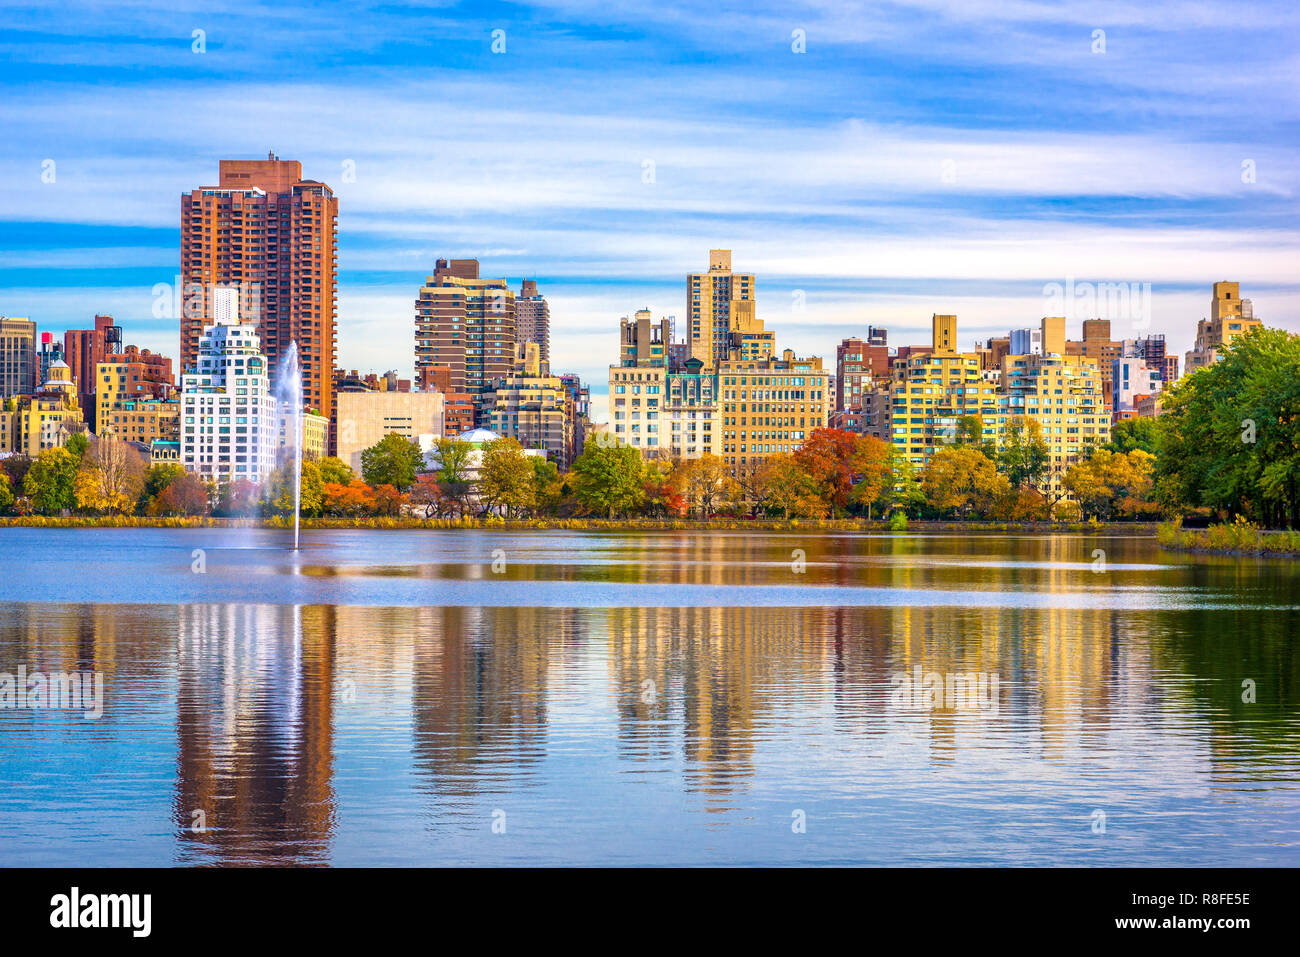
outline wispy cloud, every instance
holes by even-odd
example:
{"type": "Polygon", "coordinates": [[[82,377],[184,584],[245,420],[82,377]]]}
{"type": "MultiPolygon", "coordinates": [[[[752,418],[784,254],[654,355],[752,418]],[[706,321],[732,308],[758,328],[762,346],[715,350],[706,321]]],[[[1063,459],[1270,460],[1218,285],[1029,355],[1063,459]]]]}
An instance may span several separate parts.
{"type": "Polygon", "coordinates": [[[1295,328],[1299,255],[1296,81],[1300,79],[1300,14],[1293,4],[1189,2],[1072,4],[946,0],[885,3],[605,3],[553,0],[524,4],[231,2],[219,12],[191,0],[49,5],[0,1],[0,124],[0,313],[32,313],[45,328],[82,324],[92,312],[119,310],[142,345],[175,351],[175,329],[151,315],[151,288],[176,273],[180,193],[215,181],[217,159],[279,152],[340,195],[340,362],[350,367],[410,369],[412,299],[436,256],[478,256],[487,274],[538,277],[552,299],[555,361],[602,380],[618,317],[644,305],[663,315],[682,311],[682,278],[714,246],[734,247],[738,267],[758,273],[760,308],[783,345],[825,354],[859,323],[888,321],[905,336],[935,310],[955,310],[970,333],[1034,321],[1043,282],[1064,278],[1151,281],[1156,292],[1155,327],[1185,349],[1213,279],[1240,279],[1266,319],[1295,328]],[[792,290],[807,293],[807,312],[790,312],[792,290]],[[492,30],[505,30],[506,53],[492,53],[492,30]],[[792,50],[794,30],[803,31],[806,53],[792,50]]]}

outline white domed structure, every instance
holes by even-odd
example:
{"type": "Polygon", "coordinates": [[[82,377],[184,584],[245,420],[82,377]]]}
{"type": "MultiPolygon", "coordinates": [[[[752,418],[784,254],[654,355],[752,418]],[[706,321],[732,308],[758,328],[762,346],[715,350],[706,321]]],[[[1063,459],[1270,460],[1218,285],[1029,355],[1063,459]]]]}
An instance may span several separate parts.
{"type": "Polygon", "coordinates": [[[475,428],[459,435],[455,437],[457,441],[464,442],[479,447],[500,439],[501,437],[499,434],[487,429],[475,428]]]}

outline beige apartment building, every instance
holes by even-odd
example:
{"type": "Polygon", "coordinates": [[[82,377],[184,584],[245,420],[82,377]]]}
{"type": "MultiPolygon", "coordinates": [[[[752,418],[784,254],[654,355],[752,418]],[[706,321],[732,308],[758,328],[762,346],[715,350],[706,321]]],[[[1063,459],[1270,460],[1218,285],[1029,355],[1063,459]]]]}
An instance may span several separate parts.
{"type": "Polygon", "coordinates": [[[1214,363],[1219,357],[1220,352],[1236,338],[1249,332],[1263,323],[1254,317],[1252,300],[1240,298],[1239,282],[1220,281],[1213,284],[1210,318],[1199,320],[1194,348],[1185,355],[1185,374],[1214,363]]]}
{"type": "Polygon", "coordinates": [[[567,413],[570,403],[569,393],[560,376],[549,375],[541,359],[539,346],[533,341],[516,345],[514,368],[510,375],[497,381],[492,390],[484,395],[479,417],[485,427],[503,437],[513,438],[526,449],[541,450],[562,468],[569,467],[569,450],[574,446],[572,432],[573,424],[567,413]]]}
{"type": "Polygon", "coordinates": [[[8,397],[0,408],[0,452],[10,452],[35,457],[43,450],[61,446],[70,432],[84,429],[83,414],[78,404],[76,384],[73,380],[70,367],[61,360],[50,365],[50,379],[28,395],[8,397]]]}
{"type": "Polygon", "coordinates": [[[731,346],[729,336],[738,323],[753,319],[752,305],[747,315],[739,304],[756,300],[754,274],[733,273],[731,250],[709,250],[709,267],[707,272],[687,274],[687,321],[686,338],[689,356],[699,359],[705,368],[712,368],[728,357],[731,346]]]}
{"type": "Polygon", "coordinates": [[[1042,354],[1003,354],[999,370],[981,369],[986,362],[979,352],[956,352],[956,316],[935,314],[932,318],[932,350],[909,353],[906,359],[894,362],[889,423],[893,443],[919,471],[936,449],[954,441],[961,417],[980,416],[983,438],[1001,444],[1008,420],[1018,416],[1037,420],[1049,450],[1051,464],[1050,491],[1059,492],[1061,477],[1086,449],[1109,440],[1110,416],[1103,394],[1102,377],[1096,358],[1066,354],[1064,317],[1044,317],[1041,322],[1042,354]]]}
{"type": "Polygon", "coordinates": [[[791,350],[785,350],[781,358],[724,360],[718,367],[719,390],[721,394],[720,454],[731,466],[752,464],[772,455],[795,452],[813,430],[827,426],[831,400],[829,378],[820,357],[796,358],[791,350]]]}
{"type": "Polygon", "coordinates": [[[361,452],[375,445],[387,434],[396,433],[426,444],[430,440],[442,437],[444,426],[443,394],[438,392],[400,392],[375,391],[371,392],[337,392],[337,456],[359,475],[361,468],[361,452]]]}
{"type": "Polygon", "coordinates": [[[894,362],[890,390],[891,411],[886,416],[894,445],[918,470],[936,449],[953,441],[960,418],[967,415],[983,416],[985,438],[995,439],[998,404],[996,383],[981,368],[981,357],[978,352],[960,353],[956,351],[956,319],[955,315],[933,314],[932,319],[932,348],[928,351],[910,350],[905,358],[894,362]]]}
{"type": "Polygon", "coordinates": [[[1049,452],[1049,473],[1044,491],[1059,495],[1063,493],[1061,480],[1070,467],[1078,462],[1092,446],[1107,443],[1110,437],[1111,413],[1103,392],[1102,377],[1095,358],[1050,354],[1041,355],[1008,356],[1003,359],[1001,405],[997,421],[999,445],[1008,419],[1019,416],[1037,421],[1049,452]]]}

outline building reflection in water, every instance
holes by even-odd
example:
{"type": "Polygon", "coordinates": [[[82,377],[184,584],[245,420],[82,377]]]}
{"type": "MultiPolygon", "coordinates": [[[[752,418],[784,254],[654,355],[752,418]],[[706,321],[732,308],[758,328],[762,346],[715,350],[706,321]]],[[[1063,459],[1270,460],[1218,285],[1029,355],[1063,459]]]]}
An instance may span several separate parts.
{"type": "Polygon", "coordinates": [[[178,608],[177,701],[178,762],[174,811],[183,857],[200,861],[209,856],[227,863],[306,863],[327,861],[335,813],[333,785],[333,608],[261,605],[191,605],[178,608]]]}
{"type": "MultiPolygon", "coordinates": [[[[105,719],[77,731],[114,744],[139,727],[170,727],[174,707],[176,781],[171,812],[182,862],[326,862],[337,854],[337,820],[381,808],[419,828],[477,815],[504,793],[569,814],[595,780],[612,801],[632,775],[653,775],[721,824],[724,811],[756,807],[762,787],[819,787],[818,774],[837,775],[826,787],[866,798],[936,773],[1022,774],[1028,783],[1159,763],[1203,771],[1211,786],[1225,790],[1296,777],[1293,704],[1300,676],[1292,648],[1295,612],[1229,609],[1115,609],[1003,607],[451,608],[240,605],[124,606],[9,604],[0,622],[0,671],[22,662],[48,671],[99,670],[106,674],[105,719]],[[997,713],[908,709],[890,698],[895,674],[916,670],[997,675],[997,713]],[[1242,677],[1257,683],[1259,703],[1241,702],[1242,677]]],[[[40,735],[53,719],[0,714],[15,735],[40,735]]],[[[1067,571],[1038,571],[1044,587],[1080,587],[1067,571]]],[[[895,567],[888,571],[894,583],[935,573],[895,567]]],[[[988,572],[998,584],[1015,571],[988,572]]]]}

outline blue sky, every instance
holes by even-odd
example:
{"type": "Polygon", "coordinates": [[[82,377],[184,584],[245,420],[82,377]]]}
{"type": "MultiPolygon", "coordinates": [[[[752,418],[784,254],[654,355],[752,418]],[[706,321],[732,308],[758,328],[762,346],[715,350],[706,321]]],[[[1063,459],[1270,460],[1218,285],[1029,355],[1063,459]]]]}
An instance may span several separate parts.
{"type": "Polygon", "coordinates": [[[0,3],[0,315],[32,316],[45,331],[85,326],[96,311],[114,314],[130,342],[176,354],[176,322],[154,317],[155,284],[173,282],[179,262],[179,194],[216,181],[218,159],[280,154],[339,194],[340,364],[350,368],[411,370],[413,297],[438,256],[480,258],[485,276],[536,277],[552,305],[554,368],[582,373],[602,393],[621,317],[648,305],[658,316],[683,314],[686,272],[706,266],[709,247],[733,248],[736,268],[756,273],[760,312],[782,348],[833,357],[837,340],[885,324],[894,344],[926,340],[931,312],[956,312],[962,343],[1033,324],[1045,313],[1045,283],[1075,281],[1151,283],[1151,328],[1186,350],[1216,279],[1237,279],[1265,322],[1300,331],[1300,115],[1300,9],[1293,3],[1046,3],[937,0],[892,3],[768,2],[316,3],[222,3],[222,13],[188,0],[49,3],[0,3]],[[492,52],[493,30],[504,30],[505,52],[492,52]]]}

